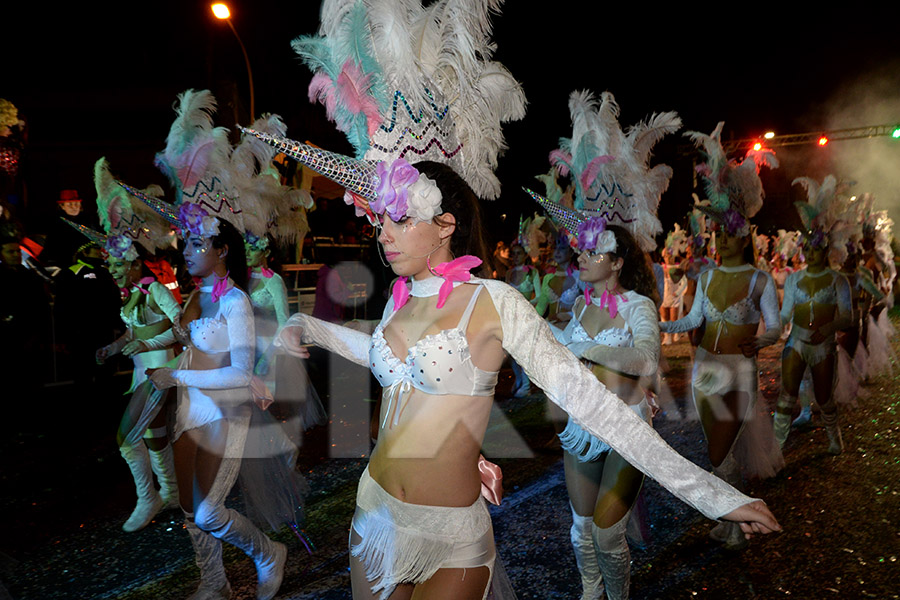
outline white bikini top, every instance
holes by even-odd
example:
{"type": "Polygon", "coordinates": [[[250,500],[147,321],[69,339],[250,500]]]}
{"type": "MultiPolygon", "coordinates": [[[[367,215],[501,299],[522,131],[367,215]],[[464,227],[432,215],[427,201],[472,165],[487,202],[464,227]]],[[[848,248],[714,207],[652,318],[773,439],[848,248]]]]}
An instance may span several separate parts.
{"type": "MultiPolygon", "coordinates": [[[[456,327],[425,336],[410,347],[403,361],[395,355],[384,338],[383,331],[396,313],[391,298],[385,311],[389,316],[377,325],[372,335],[369,356],[370,369],[382,386],[389,389],[389,399],[402,395],[415,388],[432,395],[493,396],[500,372],[481,370],[472,363],[466,332],[471,315],[483,286],[479,285],[473,294],[456,327]]],[[[398,422],[401,410],[394,410],[394,425],[398,422]]],[[[385,414],[390,416],[390,403],[385,414]]]]}
{"type": "MultiPolygon", "coordinates": [[[[586,304],[574,320],[571,336],[571,342],[591,342],[608,346],[620,348],[633,346],[633,336],[631,331],[627,326],[627,322],[625,328],[611,328],[602,330],[592,337],[587,333],[582,324],[581,320],[589,304],[586,304]]],[[[591,302],[594,303],[594,297],[591,302]]]]}

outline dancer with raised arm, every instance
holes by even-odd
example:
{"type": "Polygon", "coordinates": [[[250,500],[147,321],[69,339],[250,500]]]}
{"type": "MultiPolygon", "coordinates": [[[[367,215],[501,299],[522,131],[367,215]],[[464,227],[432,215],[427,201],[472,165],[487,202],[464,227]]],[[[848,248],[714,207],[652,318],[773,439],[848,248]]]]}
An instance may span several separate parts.
{"type": "MultiPolygon", "coordinates": [[[[740,162],[728,159],[720,140],[723,123],[719,123],[711,136],[695,132],[687,133],[704,151],[707,161],[698,168],[704,179],[710,204],[697,206],[712,219],[721,266],[706,271],[699,277],[696,294],[690,313],[678,321],[659,323],[663,332],[689,331],[705,323],[703,336],[695,355],[692,374],[693,399],[708,446],[708,454],[715,473],[735,487],[742,487],[742,469],[750,476],[767,477],[774,475],[783,465],[783,459],[773,436],[767,413],[757,409],[759,388],[756,358],[759,349],[777,342],[781,332],[778,315],[778,302],[772,277],[754,267],[749,219],[761,209],[764,195],[759,173],[760,165],[777,166],[774,154],[769,151],[752,151],[740,162]],[[765,324],[765,334],[757,335],[761,318],[765,324]]],[[[746,540],[735,526],[724,522],[709,532],[712,538],[735,550],[746,548],[746,540]]]]}
{"type": "MultiPolygon", "coordinates": [[[[348,186],[350,200],[382,228],[379,238],[387,262],[398,276],[379,326],[371,336],[297,313],[278,338],[289,350],[300,352],[304,343],[318,344],[372,370],[384,386],[377,443],[359,485],[350,538],[351,576],[354,598],[485,598],[497,563],[490,517],[481,495],[479,453],[488,422],[498,370],[509,352],[538,386],[591,432],[622,453],[629,462],[662,478],[677,494],[712,514],[744,521],[748,533],[779,529],[768,510],[679,456],[564,348],[522,294],[503,282],[473,278],[468,271],[480,264],[482,222],[476,196],[497,197],[499,183],[490,168],[502,143],[499,122],[522,117],[524,99],[516,81],[498,64],[488,62],[492,48],[480,33],[477,56],[466,56],[465,70],[434,69],[435,44],[462,48],[456,38],[466,30],[438,18],[452,3],[440,2],[410,12],[407,23],[392,21],[397,38],[381,39],[373,28],[355,45],[319,38],[295,42],[295,47],[369,48],[422,58],[409,63],[394,60],[371,67],[387,81],[388,97],[402,97],[413,109],[378,115],[371,129],[373,137],[353,135],[361,130],[337,124],[355,141],[364,160],[356,160],[291,141],[267,138],[286,154],[348,186]],[[425,159],[410,165],[404,158],[408,142],[425,159]],[[470,85],[486,69],[492,73],[492,86],[470,85]],[[425,129],[427,135],[398,143],[398,136],[425,129]],[[412,115],[422,114],[427,122],[411,122],[412,115]],[[462,97],[468,101],[447,104],[447,99],[462,97]]],[[[322,31],[338,37],[348,32],[337,25],[344,16],[324,3],[322,31]]],[[[358,65],[338,55],[312,64],[324,77],[332,63],[358,65]]],[[[382,23],[387,16],[373,6],[367,8],[368,23],[382,23]]],[[[496,489],[485,487],[486,494],[496,500],[496,489]]],[[[488,23],[479,19],[477,31],[484,31],[488,23]]],[[[473,3],[468,14],[480,14],[473,3]]]]}

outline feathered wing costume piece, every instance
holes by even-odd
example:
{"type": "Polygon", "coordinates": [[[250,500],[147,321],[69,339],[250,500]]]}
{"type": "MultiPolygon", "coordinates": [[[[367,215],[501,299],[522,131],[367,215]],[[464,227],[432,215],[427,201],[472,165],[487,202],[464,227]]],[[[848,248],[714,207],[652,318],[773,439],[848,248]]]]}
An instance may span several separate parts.
{"type": "MultiPolygon", "coordinates": [[[[175,205],[182,228],[196,234],[207,236],[218,233],[213,217],[229,221],[240,233],[245,231],[243,209],[238,200],[239,192],[234,180],[240,173],[233,168],[231,160],[232,149],[228,138],[227,129],[213,126],[213,118],[216,108],[215,97],[207,90],[187,90],[178,96],[178,103],[175,108],[176,116],[167,136],[165,149],[156,155],[155,164],[168,178],[175,189],[175,205]]],[[[249,222],[256,223],[259,219],[254,220],[252,213],[249,222]]]]}
{"type": "Polygon", "coordinates": [[[701,249],[706,246],[710,238],[706,220],[706,213],[699,207],[704,206],[709,207],[709,200],[701,200],[697,194],[692,194],[694,201],[694,207],[691,211],[688,217],[690,231],[695,249],[701,249]]]}
{"type": "Polygon", "coordinates": [[[687,231],[681,228],[679,224],[675,222],[674,230],[668,233],[665,242],[665,248],[668,252],[670,256],[676,257],[685,255],[690,245],[691,241],[687,231]]]}
{"type": "Polygon", "coordinates": [[[524,117],[525,101],[521,86],[502,65],[490,59],[495,49],[490,39],[490,13],[499,10],[499,0],[439,0],[424,8],[420,1],[370,0],[363,1],[325,0],[322,5],[319,34],[295,39],[291,46],[314,73],[310,88],[310,100],[322,102],[329,116],[357,150],[354,159],[274,136],[248,131],[309,167],[343,185],[359,198],[352,198],[362,212],[368,210],[365,200],[374,201],[378,181],[374,166],[380,162],[430,160],[448,164],[462,176],[480,198],[498,198],[501,186],[494,172],[500,152],[506,148],[501,129],[502,123],[524,117]]]}
{"type": "Polygon", "coordinates": [[[721,134],[725,122],[719,122],[713,132],[709,135],[693,131],[685,133],[705,155],[705,162],[696,168],[704,180],[709,206],[697,206],[733,234],[745,236],[750,234],[749,221],[763,206],[764,192],[759,173],[760,167],[777,168],[779,164],[774,152],[770,149],[750,150],[742,161],[729,160],[721,143],[721,134]]]}
{"type": "MultiPolygon", "coordinates": [[[[570,177],[574,188],[573,210],[581,214],[573,223],[571,210],[551,208],[548,203],[559,190],[555,177],[539,176],[548,186],[548,197],[537,201],[552,215],[568,215],[559,224],[575,236],[572,226],[592,217],[600,217],[610,224],[621,225],[631,232],[645,251],[656,249],[655,236],[663,231],[656,213],[661,195],[667,189],[673,170],[667,165],[649,166],[652,147],[663,137],[681,128],[681,121],[675,112],[659,113],[623,132],[618,122],[619,108],[612,94],[606,91],[597,100],[590,91],[575,91],[570,95],[569,106],[573,128],[571,138],[560,138],[560,147],[550,153],[550,164],[560,176],[570,177]]],[[[527,190],[535,200],[536,193],[527,190]]]]}
{"type": "MultiPolygon", "coordinates": [[[[151,255],[155,254],[156,250],[171,246],[174,240],[172,229],[163,217],[143,203],[135,201],[129,193],[130,187],[122,184],[113,177],[106,159],[101,157],[94,165],[94,181],[97,194],[97,207],[100,223],[107,235],[106,249],[111,255],[132,260],[138,256],[133,244],[138,243],[151,255]]],[[[156,185],[152,185],[144,190],[134,190],[142,196],[157,198],[163,196],[163,189],[156,185]]]]}
{"type": "Polygon", "coordinates": [[[844,185],[840,185],[834,175],[827,175],[820,184],[810,177],[798,177],[791,183],[802,186],[807,194],[808,200],[794,203],[805,229],[805,235],[812,245],[827,250],[829,261],[839,269],[848,256],[847,244],[859,228],[844,185]]]}
{"type": "Polygon", "coordinates": [[[773,253],[779,254],[783,260],[788,261],[799,251],[798,240],[800,233],[796,231],[789,232],[783,229],[779,229],[773,241],[773,253]]]}

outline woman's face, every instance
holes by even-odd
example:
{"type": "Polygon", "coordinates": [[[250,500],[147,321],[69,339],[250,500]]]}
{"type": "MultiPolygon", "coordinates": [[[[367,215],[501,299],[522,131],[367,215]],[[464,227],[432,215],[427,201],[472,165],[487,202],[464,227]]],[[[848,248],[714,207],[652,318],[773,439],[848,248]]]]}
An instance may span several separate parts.
{"type": "Polygon", "coordinates": [[[254,268],[265,266],[267,266],[267,258],[269,253],[268,250],[263,250],[257,249],[253,244],[245,244],[245,251],[247,263],[248,266],[254,268]]]}
{"type": "Polygon", "coordinates": [[[578,263],[580,270],[580,279],[587,283],[598,283],[606,281],[613,273],[618,260],[613,258],[609,253],[602,253],[594,254],[588,251],[583,251],[578,257],[578,263]]]}
{"type": "Polygon", "coordinates": [[[729,234],[727,231],[723,230],[717,234],[717,249],[721,258],[730,258],[741,255],[749,242],[749,238],[729,234]]]}
{"type": "Polygon", "coordinates": [[[808,243],[804,243],[803,248],[803,252],[806,258],[807,265],[817,267],[825,265],[826,255],[826,249],[823,247],[816,247],[808,243]]]}
{"type": "Polygon", "coordinates": [[[118,286],[123,288],[133,283],[139,279],[140,269],[140,264],[137,260],[130,261],[110,255],[107,259],[107,267],[113,279],[118,286]]]}
{"type": "Polygon", "coordinates": [[[571,248],[568,244],[557,244],[554,252],[553,259],[559,266],[566,263],[571,259],[573,252],[571,248]]]}
{"type": "Polygon", "coordinates": [[[0,248],[0,261],[7,266],[16,266],[21,264],[21,250],[19,244],[15,242],[3,244],[0,248]]]}
{"type": "Polygon", "coordinates": [[[385,259],[389,262],[394,273],[400,276],[413,276],[424,274],[428,269],[426,260],[436,249],[450,242],[448,237],[445,242],[441,237],[441,227],[433,222],[419,222],[407,217],[397,223],[386,217],[383,222],[381,231],[378,237],[384,251],[385,259]]]}
{"type": "Polygon", "coordinates": [[[212,238],[202,237],[191,233],[186,239],[183,254],[185,261],[186,267],[191,276],[204,278],[212,274],[217,265],[221,263],[221,259],[218,251],[212,247],[212,238]]]}
{"type": "Polygon", "coordinates": [[[524,265],[526,261],[527,255],[523,247],[519,246],[514,246],[510,253],[512,261],[515,266],[520,266],[524,265]]]}

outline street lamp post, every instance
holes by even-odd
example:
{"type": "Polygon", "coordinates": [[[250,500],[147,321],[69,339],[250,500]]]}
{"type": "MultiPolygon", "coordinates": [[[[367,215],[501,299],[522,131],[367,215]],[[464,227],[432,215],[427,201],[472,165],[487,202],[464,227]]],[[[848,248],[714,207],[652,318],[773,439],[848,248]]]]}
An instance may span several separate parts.
{"type": "Polygon", "coordinates": [[[227,5],[223,3],[216,3],[211,6],[214,16],[220,20],[224,20],[228,24],[238,41],[244,56],[249,80],[250,104],[250,123],[255,117],[255,101],[253,79],[251,67],[248,55],[244,45],[230,18],[230,11],[227,5]]]}

